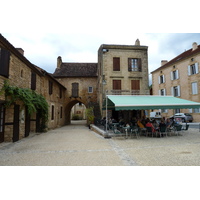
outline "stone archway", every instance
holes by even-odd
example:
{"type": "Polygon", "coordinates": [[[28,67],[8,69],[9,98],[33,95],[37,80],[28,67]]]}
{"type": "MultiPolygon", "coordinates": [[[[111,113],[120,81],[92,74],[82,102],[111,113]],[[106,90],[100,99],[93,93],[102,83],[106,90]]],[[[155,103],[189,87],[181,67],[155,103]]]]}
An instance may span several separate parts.
{"type": "Polygon", "coordinates": [[[87,109],[87,105],[83,102],[79,100],[75,99],[71,101],[66,105],[65,112],[65,116],[66,114],[65,121],[66,119],[65,124],[67,125],[71,124],[71,110],[74,105],[78,103],[80,103],[84,104],[87,109]]]}

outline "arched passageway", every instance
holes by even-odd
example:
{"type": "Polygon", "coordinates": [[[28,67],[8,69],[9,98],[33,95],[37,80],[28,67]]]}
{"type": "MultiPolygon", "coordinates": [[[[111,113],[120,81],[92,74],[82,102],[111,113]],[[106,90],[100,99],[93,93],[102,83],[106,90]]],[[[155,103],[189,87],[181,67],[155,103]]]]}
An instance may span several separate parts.
{"type": "MultiPolygon", "coordinates": [[[[65,117],[66,121],[66,123],[67,125],[71,124],[71,111],[73,107],[74,106],[78,103],[82,104],[86,107],[84,108],[87,108],[87,104],[86,106],[82,101],[76,99],[71,101],[67,104],[65,111],[66,115],[66,119],[65,117]]],[[[85,120],[85,115],[83,115],[83,120],[85,120]]]]}

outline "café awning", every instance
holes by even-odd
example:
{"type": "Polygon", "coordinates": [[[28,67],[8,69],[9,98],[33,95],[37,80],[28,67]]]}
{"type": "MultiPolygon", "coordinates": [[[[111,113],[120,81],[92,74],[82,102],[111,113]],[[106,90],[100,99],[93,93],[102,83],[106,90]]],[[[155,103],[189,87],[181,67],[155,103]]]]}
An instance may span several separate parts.
{"type": "MultiPolygon", "coordinates": [[[[200,108],[200,103],[187,100],[170,96],[159,96],[147,95],[149,96],[143,95],[107,95],[108,100],[107,103],[107,110],[114,109],[117,111],[122,110],[141,110],[160,109],[180,109],[187,108],[189,109],[200,108]]],[[[104,109],[106,109],[106,103],[104,103],[104,109]]]]}

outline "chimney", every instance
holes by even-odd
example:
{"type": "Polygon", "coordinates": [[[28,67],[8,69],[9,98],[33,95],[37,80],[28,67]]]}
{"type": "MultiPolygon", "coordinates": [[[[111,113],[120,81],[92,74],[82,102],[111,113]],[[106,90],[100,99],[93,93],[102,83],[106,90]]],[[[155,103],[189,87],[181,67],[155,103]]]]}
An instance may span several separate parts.
{"type": "Polygon", "coordinates": [[[192,45],[192,51],[196,50],[198,47],[197,43],[195,41],[192,45]]]}
{"type": "Polygon", "coordinates": [[[166,60],[161,60],[161,66],[165,65],[168,61],[166,60]]]}
{"type": "Polygon", "coordinates": [[[61,68],[60,67],[62,63],[62,57],[60,55],[57,59],[57,68],[61,68]]]}
{"type": "Polygon", "coordinates": [[[138,38],[135,42],[136,47],[137,46],[140,46],[140,42],[138,38]]]}
{"type": "Polygon", "coordinates": [[[24,54],[24,50],[21,48],[16,48],[16,50],[18,50],[23,56],[24,54]]]}

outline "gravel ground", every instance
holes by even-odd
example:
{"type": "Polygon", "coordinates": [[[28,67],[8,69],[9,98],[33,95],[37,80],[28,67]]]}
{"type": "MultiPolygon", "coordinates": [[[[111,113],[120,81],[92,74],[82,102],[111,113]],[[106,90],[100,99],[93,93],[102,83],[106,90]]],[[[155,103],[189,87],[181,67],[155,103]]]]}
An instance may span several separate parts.
{"type": "Polygon", "coordinates": [[[175,136],[158,138],[146,137],[143,136],[138,139],[134,138],[125,139],[124,137],[117,137],[109,139],[105,139],[98,134],[92,131],[85,126],[85,121],[76,122],[71,125],[66,126],[40,134],[30,134],[30,136],[14,143],[0,143],[0,166],[200,166],[200,134],[199,129],[190,129],[182,133],[182,136],[175,136]]]}

